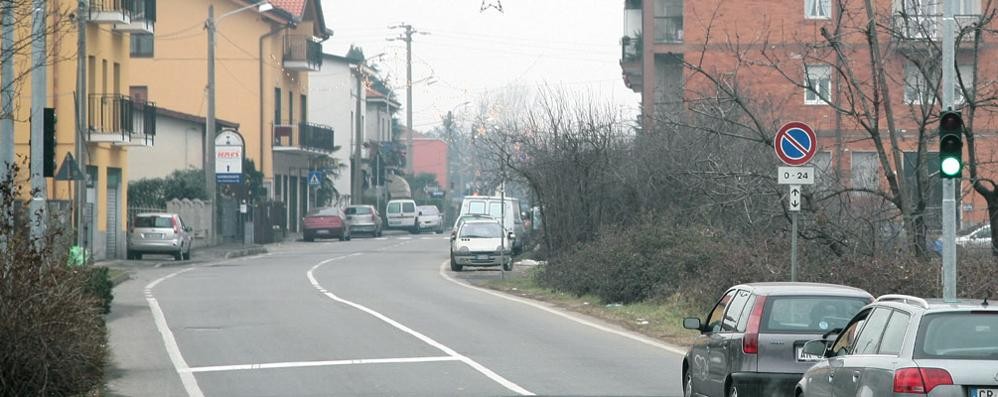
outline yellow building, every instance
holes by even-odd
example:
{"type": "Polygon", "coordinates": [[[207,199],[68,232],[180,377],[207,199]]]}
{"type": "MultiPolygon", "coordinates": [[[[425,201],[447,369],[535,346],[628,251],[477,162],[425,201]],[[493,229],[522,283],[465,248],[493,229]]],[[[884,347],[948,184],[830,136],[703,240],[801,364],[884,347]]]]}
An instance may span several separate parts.
{"type": "MultiPolygon", "coordinates": [[[[89,0],[90,6],[83,16],[86,20],[85,39],[86,43],[84,92],[77,93],[77,60],[78,14],[76,0],[48,0],[47,45],[48,58],[46,93],[46,107],[54,108],[56,117],[56,166],[60,168],[67,153],[73,153],[77,142],[75,100],[77,94],[82,95],[86,103],[85,157],[80,169],[88,175],[84,239],[96,259],[124,257],[127,207],[127,191],[126,184],[128,147],[132,145],[150,145],[155,132],[155,107],[127,98],[127,85],[130,70],[129,41],[131,32],[153,32],[156,15],[145,10],[155,10],[155,0],[135,0],[134,4],[120,0],[89,0]]],[[[29,154],[30,126],[28,119],[31,101],[30,77],[19,78],[15,104],[15,152],[18,158],[27,159],[29,154]]],[[[47,196],[58,208],[71,209],[72,193],[69,183],[48,178],[47,196]]],[[[17,21],[17,37],[26,37],[30,28],[28,17],[17,21]]],[[[19,48],[18,60],[28,60],[30,48],[19,48]]],[[[26,7],[31,6],[29,1],[14,3],[26,7]]],[[[25,63],[17,62],[18,67],[24,67],[25,63]]]]}
{"type": "Polygon", "coordinates": [[[209,6],[213,6],[216,23],[216,117],[237,123],[245,142],[245,154],[263,174],[269,197],[288,203],[289,227],[294,231],[297,220],[306,206],[306,178],[309,168],[331,155],[334,132],[330,128],[309,123],[307,114],[308,74],[321,69],[321,42],[330,36],[323,19],[320,0],[272,0],[273,9],[261,12],[254,6],[259,0],[173,0],[160,3],[157,12],[157,31],[155,35],[135,35],[128,89],[135,95],[147,95],[164,108],[199,116],[206,116],[207,56],[207,34],[203,26],[208,17],[209,6]]]}

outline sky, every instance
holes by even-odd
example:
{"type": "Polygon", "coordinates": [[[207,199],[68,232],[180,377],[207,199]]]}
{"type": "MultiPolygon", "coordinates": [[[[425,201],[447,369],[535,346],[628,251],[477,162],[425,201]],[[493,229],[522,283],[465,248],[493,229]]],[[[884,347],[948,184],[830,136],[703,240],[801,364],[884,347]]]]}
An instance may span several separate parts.
{"type": "MultiPolygon", "coordinates": [[[[401,29],[388,28],[404,22],[425,33],[415,35],[413,41],[413,126],[423,132],[439,125],[441,116],[452,110],[459,115],[474,108],[464,104],[508,87],[533,89],[546,85],[570,94],[589,95],[630,111],[637,111],[641,97],[624,86],[619,64],[623,14],[623,0],[321,0],[327,25],[335,34],[323,44],[325,52],[344,56],[351,44],[361,46],[369,58],[384,53],[376,62],[405,107],[405,42],[386,40],[400,35],[401,29]],[[502,13],[495,8],[501,4],[502,13]],[[482,5],[489,6],[483,13],[482,5]]],[[[404,108],[398,117],[405,123],[404,108]]]]}

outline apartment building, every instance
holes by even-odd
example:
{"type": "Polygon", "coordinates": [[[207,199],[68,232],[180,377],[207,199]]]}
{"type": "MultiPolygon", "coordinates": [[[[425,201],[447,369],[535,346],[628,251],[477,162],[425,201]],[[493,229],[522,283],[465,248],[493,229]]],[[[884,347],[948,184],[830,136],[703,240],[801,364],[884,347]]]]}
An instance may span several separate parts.
{"type": "MultiPolygon", "coordinates": [[[[625,85],[642,95],[641,122],[644,133],[660,131],[664,120],[682,117],[692,104],[710,94],[712,84],[727,84],[752,97],[776,120],[806,122],[818,132],[819,152],[811,164],[855,187],[877,189],[885,184],[873,140],[856,119],[835,110],[850,101],[849,77],[864,84],[873,80],[867,41],[862,32],[868,20],[864,3],[832,0],[696,0],[625,0],[620,64],[625,85]],[[846,59],[838,58],[829,43],[829,39],[841,47],[846,59]],[[709,82],[704,73],[718,79],[709,82]],[[849,69],[852,77],[839,71],[849,69]]],[[[874,0],[873,5],[890,103],[896,115],[899,147],[903,153],[901,173],[908,186],[914,185],[919,128],[929,131],[928,151],[936,152],[935,125],[924,121],[938,111],[936,83],[930,76],[939,76],[939,41],[941,37],[942,2],[935,0],[874,0]]],[[[997,37],[986,33],[979,51],[979,82],[973,82],[974,45],[971,36],[957,42],[956,56],[960,77],[966,87],[989,87],[998,66],[998,50],[991,45],[997,37]]],[[[998,122],[988,110],[978,110],[974,129],[978,134],[978,157],[991,161],[998,146],[994,133],[998,128],[998,122]]],[[[960,208],[963,224],[981,223],[987,218],[986,205],[966,182],[966,169],[960,208]]],[[[987,13],[980,0],[958,0],[956,14],[957,26],[969,27],[987,13]]],[[[930,205],[938,205],[942,195],[938,177],[932,176],[929,191],[930,205]]],[[[937,157],[931,152],[928,157],[930,173],[935,173],[937,157]]],[[[998,175],[998,170],[985,165],[985,176],[998,175]]],[[[881,128],[886,131],[886,119],[881,128]]]]}

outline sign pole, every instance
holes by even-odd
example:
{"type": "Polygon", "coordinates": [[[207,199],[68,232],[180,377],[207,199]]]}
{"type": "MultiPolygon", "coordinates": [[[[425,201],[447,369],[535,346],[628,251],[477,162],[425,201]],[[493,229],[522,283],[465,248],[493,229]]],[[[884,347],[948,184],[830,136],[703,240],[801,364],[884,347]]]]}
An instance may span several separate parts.
{"type": "MultiPolygon", "coordinates": [[[[960,179],[942,178],[943,190],[942,208],[943,238],[942,266],[943,292],[943,297],[946,302],[957,302],[957,287],[956,282],[957,272],[956,243],[955,245],[956,219],[955,182],[960,179]]],[[[955,2],[951,0],[942,2],[944,15],[942,21],[943,26],[942,43],[943,50],[942,71],[942,109],[950,108],[954,103],[955,82],[954,77],[955,40],[954,33],[955,28],[953,19],[955,2]]]]}
{"type": "Polygon", "coordinates": [[[788,209],[791,219],[791,270],[790,281],[795,283],[798,279],[798,232],[799,214],[802,205],[801,194],[801,184],[814,184],[815,174],[813,167],[804,167],[817,152],[817,137],[812,128],[805,123],[797,122],[788,122],[782,126],[774,137],[774,149],[779,160],[791,167],[778,167],[778,184],[787,184],[790,188],[788,200],[788,209]]]}
{"type": "Polygon", "coordinates": [[[790,198],[789,206],[791,218],[791,282],[797,282],[798,266],[798,221],[801,204],[800,198],[801,192],[801,185],[790,185],[790,198]]]}

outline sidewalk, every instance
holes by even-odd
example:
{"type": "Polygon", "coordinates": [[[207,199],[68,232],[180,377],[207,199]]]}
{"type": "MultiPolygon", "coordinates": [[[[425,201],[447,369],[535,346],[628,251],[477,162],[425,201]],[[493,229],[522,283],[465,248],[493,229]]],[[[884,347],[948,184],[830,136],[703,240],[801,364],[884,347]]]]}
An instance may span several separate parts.
{"type": "Polygon", "coordinates": [[[254,244],[246,245],[239,243],[225,243],[211,247],[197,248],[193,250],[189,261],[177,261],[167,255],[147,255],[145,259],[139,260],[113,259],[95,262],[94,266],[105,266],[112,270],[112,281],[115,286],[129,279],[129,272],[142,268],[177,266],[181,266],[208,262],[221,259],[228,259],[268,253],[267,247],[284,243],[277,243],[266,245],[258,245],[254,244]]]}

